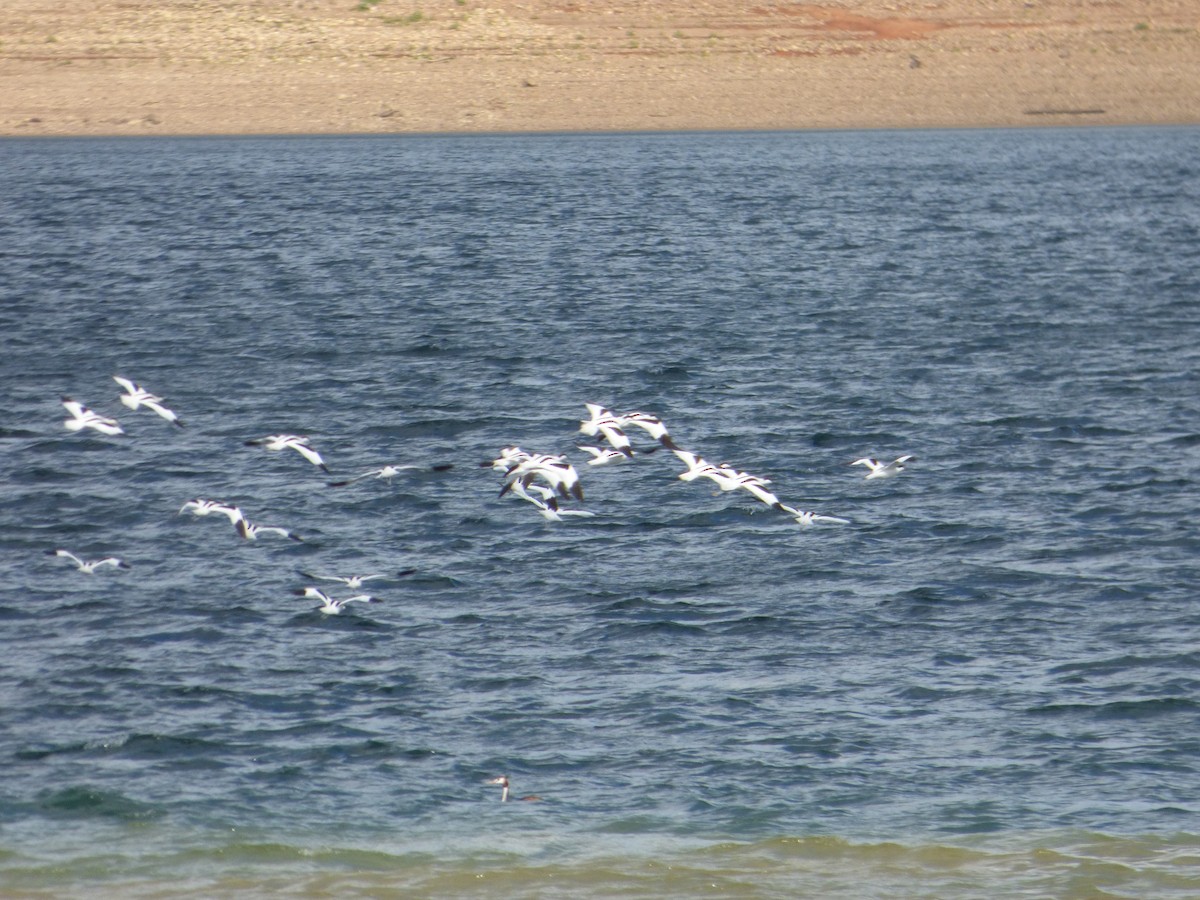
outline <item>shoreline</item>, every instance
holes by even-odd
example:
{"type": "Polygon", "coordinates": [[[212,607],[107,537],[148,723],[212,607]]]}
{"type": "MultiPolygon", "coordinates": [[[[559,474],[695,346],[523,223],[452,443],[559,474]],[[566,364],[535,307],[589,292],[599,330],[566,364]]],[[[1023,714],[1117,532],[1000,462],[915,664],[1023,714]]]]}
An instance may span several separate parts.
{"type": "Polygon", "coordinates": [[[819,130],[1107,125],[1183,125],[1200,123],[1200,16],[1180,0],[1090,2],[1086,0],[928,0],[922,3],[828,0],[823,6],[775,2],[751,8],[702,0],[521,2],[510,0],[260,0],[252,4],[194,0],[165,7],[153,0],[82,0],[66,9],[44,0],[12,0],[0,10],[0,136],[557,133],[602,132],[819,130]]]}

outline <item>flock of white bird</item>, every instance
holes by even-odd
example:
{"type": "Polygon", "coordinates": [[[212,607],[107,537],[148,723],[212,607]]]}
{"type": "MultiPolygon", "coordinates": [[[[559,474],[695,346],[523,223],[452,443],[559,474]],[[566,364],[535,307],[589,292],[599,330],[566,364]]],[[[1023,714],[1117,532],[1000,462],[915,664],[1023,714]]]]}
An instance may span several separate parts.
{"type": "MultiPolygon", "coordinates": [[[[687,483],[706,477],[724,492],[743,490],[762,503],[787,515],[804,527],[817,524],[849,524],[849,519],[802,510],[785,503],[767,487],[771,480],[742,471],[727,463],[713,465],[697,454],[678,447],[660,417],[640,411],[619,414],[599,404],[586,403],[589,418],[581,421],[580,432],[590,437],[598,436],[607,446],[580,445],[579,449],[591,455],[587,465],[596,466],[619,462],[667,449],[688,467],[677,477],[687,483]],[[646,449],[635,449],[626,429],[637,427],[658,443],[646,449]]],[[[560,522],[563,516],[594,516],[587,510],[566,508],[562,503],[584,499],[579,473],[563,454],[531,454],[516,446],[502,448],[497,458],[480,464],[502,474],[505,481],[499,495],[509,494],[533,504],[545,518],[560,522]]],[[[859,458],[851,464],[869,467],[867,479],[888,478],[900,474],[915,457],[906,455],[886,464],[871,458],[859,458]]]]}
{"type": "MultiPolygon", "coordinates": [[[[265,535],[275,535],[299,542],[303,539],[288,528],[252,523],[238,506],[210,499],[198,498],[184,502],[178,511],[200,517],[215,515],[224,516],[243,540],[256,540],[265,535]]],[[[89,429],[108,436],[124,435],[125,431],[116,419],[100,414],[70,397],[62,396],[62,404],[71,417],[63,422],[68,431],[79,432],[89,429]]],[[[118,375],[112,378],[125,391],[120,397],[121,402],[131,410],[146,408],[173,425],[183,429],[185,423],[167,405],[165,400],[128,379],[118,375]]],[[[320,454],[305,435],[275,434],[244,441],[247,446],[259,447],[272,452],[293,451],[327,474],[330,470],[320,454]]],[[[348,604],[381,602],[370,593],[358,593],[340,598],[316,586],[307,586],[293,591],[296,596],[318,601],[317,610],[327,614],[339,614],[348,604]]],[[[86,561],[65,548],[45,551],[50,555],[67,559],[82,573],[92,575],[102,568],[131,569],[129,564],[115,556],[86,561]]],[[[379,573],[347,576],[299,573],[311,580],[342,583],[351,590],[361,590],[366,582],[401,577],[412,574],[413,568],[389,575],[379,573]]],[[[387,465],[347,480],[329,482],[330,486],[341,487],[369,477],[381,478],[389,482],[402,471],[423,468],[409,465],[387,465]]],[[[442,465],[431,467],[435,471],[443,471],[453,466],[442,465]]]]}
{"type": "MultiPolygon", "coordinates": [[[[725,462],[715,466],[696,453],[680,448],[659,416],[644,412],[617,413],[599,404],[587,403],[588,418],[580,421],[580,434],[600,440],[601,445],[579,445],[580,450],[589,455],[588,466],[608,465],[667,450],[686,467],[677,477],[686,483],[708,478],[723,492],[743,491],[767,506],[785,514],[804,527],[816,524],[846,525],[849,519],[800,509],[783,501],[769,487],[771,480],[741,470],[725,462]],[[647,448],[635,448],[629,432],[637,428],[655,442],[647,448]]],[[[584,501],[580,474],[564,454],[533,454],[511,445],[502,449],[496,458],[480,464],[504,475],[500,496],[508,495],[530,503],[546,520],[561,521],[566,517],[592,517],[596,513],[567,504],[584,501]]],[[[226,517],[241,538],[252,541],[269,534],[300,542],[303,538],[287,528],[251,522],[238,506],[200,498],[185,502],[179,510],[201,517],[217,514],[226,517]]],[[[125,434],[118,421],[64,395],[61,403],[71,416],[64,423],[69,432],[92,430],[107,436],[125,434]]],[[[162,398],[118,374],[112,378],[123,390],[119,401],[133,411],[144,407],[180,429],[184,423],[162,398]]],[[[330,469],[306,436],[291,434],[274,434],[245,441],[246,445],[272,452],[292,451],[328,475],[330,469]]],[[[370,478],[389,482],[407,470],[447,471],[453,464],[422,466],[389,464],[347,479],[327,482],[332,487],[342,487],[370,478]]],[[[349,603],[378,601],[367,592],[337,599],[316,585],[296,590],[298,595],[319,601],[322,613],[337,614],[349,603]]],[[[898,476],[915,457],[907,454],[887,463],[866,457],[854,460],[851,465],[867,467],[867,480],[898,476]]],[[[85,561],[64,548],[46,552],[70,560],[82,573],[93,574],[102,567],[130,568],[117,557],[85,561]]],[[[312,579],[344,582],[352,589],[361,588],[364,582],[393,576],[323,576],[301,573],[312,579]]]]}
{"type": "MultiPolygon", "coordinates": [[[[730,464],[713,465],[697,454],[677,446],[660,417],[644,412],[615,413],[602,405],[587,403],[588,418],[581,421],[579,431],[586,436],[599,439],[603,445],[579,445],[579,449],[590,456],[588,466],[608,465],[667,450],[687,467],[676,477],[687,483],[706,477],[723,492],[744,491],[757,501],[783,513],[802,526],[818,524],[850,524],[848,519],[799,509],[782,501],[769,487],[771,480],[739,470],[730,464]],[[637,428],[656,443],[647,448],[635,448],[628,432],[637,428]]],[[[584,493],[579,473],[564,454],[532,454],[512,445],[502,449],[496,459],[480,463],[504,476],[500,496],[509,495],[532,504],[547,520],[562,521],[565,516],[590,517],[594,512],[565,505],[583,501],[584,493]]],[[[320,613],[338,614],[351,603],[380,603],[380,599],[363,590],[367,582],[407,576],[416,570],[407,569],[391,575],[373,574],[343,576],[300,572],[310,580],[337,583],[356,593],[338,598],[320,587],[311,585],[293,590],[294,595],[317,602],[320,613]]],[[[201,517],[224,515],[242,539],[255,540],[266,534],[301,542],[300,536],[285,528],[251,523],[238,506],[198,497],[184,502],[179,511],[201,517]]],[[[184,423],[162,398],[119,375],[112,378],[124,390],[119,401],[131,410],[148,409],[173,425],[183,429],[184,423]]],[[[71,432],[90,430],[113,437],[125,433],[117,420],[98,413],[65,395],[61,401],[70,416],[63,424],[71,432]]],[[[330,469],[306,436],[290,434],[274,434],[244,442],[271,452],[293,451],[328,475],[330,469]]],[[[449,470],[452,464],[427,467],[389,464],[348,479],[327,482],[331,487],[343,487],[368,478],[390,482],[403,471],[416,469],[449,470]]],[[[69,560],[80,572],[91,575],[101,568],[130,569],[129,564],[115,556],[86,561],[65,549],[57,548],[46,553],[69,560]]],[[[906,455],[886,464],[865,456],[850,464],[868,467],[867,479],[891,478],[901,473],[916,457],[906,455]]],[[[485,782],[502,787],[501,802],[510,800],[508,776],[501,776],[485,782]]],[[[538,796],[525,796],[513,799],[538,801],[538,796]]]]}

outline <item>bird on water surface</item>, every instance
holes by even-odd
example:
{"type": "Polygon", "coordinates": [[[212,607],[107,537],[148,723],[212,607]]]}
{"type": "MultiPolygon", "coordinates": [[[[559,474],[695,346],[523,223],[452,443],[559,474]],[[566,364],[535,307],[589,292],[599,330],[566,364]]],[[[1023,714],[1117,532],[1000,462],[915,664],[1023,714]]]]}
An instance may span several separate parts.
{"type": "Polygon", "coordinates": [[[486,780],[485,784],[498,785],[502,787],[501,802],[506,802],[512,799],[519,801],[532,802],[540,802],[542,798],[535,795],[530,795],[519,797],[510,798],[510,781],[506,775],[486,780]]]}

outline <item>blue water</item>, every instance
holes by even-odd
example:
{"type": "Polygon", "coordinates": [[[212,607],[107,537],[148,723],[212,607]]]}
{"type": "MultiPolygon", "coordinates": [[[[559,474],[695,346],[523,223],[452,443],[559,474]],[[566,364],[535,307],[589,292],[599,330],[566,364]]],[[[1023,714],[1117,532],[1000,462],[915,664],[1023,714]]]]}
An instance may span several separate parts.
{"type": "Polygon", "coordinates": [[[0,550],[0,887],[29,894],[443,896],[1193,897],[1200,895],[1200,632],[1196,479],[1200,476],[1200,129],[860,133],[0,141],[0,550]],[[667,450],[596,469],[576,447],[587,401],[661,415],[679,445],[768,478],[783,501],[851,521],[805,529],[746,494],[675,478],[684,468],[667,450]],[[571,456],[595,516],[548,523],[480,463],[508,445],[571,456]],[[293,594],[312,573],[395,572],[418,571],[369,585],[383,601],[327,617],[293,594]],[[238,503],[253,521],[294,529],[304,540],[241,541],[225,519],[177,514],[196,496],[238,503]],[[308,434],[334,474],[243,443],[275,431],[308,434]],[[64,393],[122,421],[126,435],[71,434],[62,426],[64,393]],[[187,427],[121,406],[114,373],[163,395],[187,427]],[[117,554],[133,568],[87,576],[44,552],[60,546],[89,557],[117,554]],[[898,479],[866,482],[856,457],[919,457],[898,479]],[[334,489],[325,482],[398,461],[424,468],[334,489]],[[503,774],[542,803],[503,803],[485,779],[503,774]]]}

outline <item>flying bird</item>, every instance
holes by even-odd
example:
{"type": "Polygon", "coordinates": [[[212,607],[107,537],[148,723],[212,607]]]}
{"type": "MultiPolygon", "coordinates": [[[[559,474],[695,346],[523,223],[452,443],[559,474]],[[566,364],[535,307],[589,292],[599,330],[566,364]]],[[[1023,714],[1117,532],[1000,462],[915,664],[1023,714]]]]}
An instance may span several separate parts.
{"type": "Polygon", "coordinates": [[[305,578],[342,583],[352,589],[362,588],[366,582],[374,580],[385,579],[392,577],[403,577],[414,574],[417,570],[410,568],[398,572],[393,576],[382,574],[351,575],[347,576],[326,575],[304,572],[300,572],[305,578]]]}
{"type": "Polygon", "coordinates": [[[355,602],[374,603],[381,602],[378,598],[365,594],[356,595],[345,598],[334,598],[317,588],[313,587],[308,587],[293,591],[295,595],[310,599],[318,599],[322,605],[316,608],[319,612],[333,615],[340,614],[347,604],[355,602]]]}
{"type": "Polygon", "coordinates": [[[319,452],[312,447],[308,437],[304,436],[287,434],[277,434],[251,440],[244,442],[248,446],[260,446],[269,451],[276,452],[291,449],[297,452],[312,464],[319,467],[328,474],[329,470],[319,452]]]}
{"type": "Polygon", "coordinates": [[[243,517],[239,517],[234,523],[238,533],[243,538],[249,540],[257,540],[260,534],[276,534],[298,542],[302,541],[300,536],[282,527],[256,525],[249,522],[243,517]]]}
{"type": "Polygon", "coordinates": [[[99,567],[110,566],[121,569],[131,569],[130,565],[115,557],[110,557],[89,561],[83,560],[71,552],[64,549],[46,550],[46,555],[66,558],[75,564],[79,571],[89,575],[94,574],[99,567]]]}
{"type": "Polygon", "coordinates": [[[191,511],[195,516],[202,517],[216,513],[225,515],[229,520],[231,524],[235,524],[244,516],[239,508],[215,501],[200,498],[183,503],[178,514],[182,514],[187,511],[191,511]]]}
{"type": "Polygon", "coordinates": [[[109,436],[124,434],[123,430],[116,420],[96,413],[85,405],[64,395],[61,399],[62,404],[73,417],[64,421],[65,428],[76,433],[88,427],[109,436]]]}
{"type": "Polygon", "coordinates": [[[803,511],[787,505],[781,505],[781,509],[803,527],[807,527],[814,524],[850,524],[849,520],[839,517],[823,515],[808,511],[803,511]]]}
{"type": "Polygon", "coordinates": [[[865,477],[867,480],[874,479],[890,478],[900,474],[908,463],[918,461],[914,455],[904,455],[889,463],[882,463],[872,458],[859,458],[849,465],[862,465],[868,467],[870,471],[865,477]]]}
{"type": "MultiPolygon", "coordinates": [[[[389,465],[377,469],[373,469],[351,478],[344,480],[327,482],[330,487],[343,487],[364,479],[371,478],[383,479],[390,484],[395,476],[406,470],[420,470],[427,467],[416,465],[389,465]]],[[[439,472],[448,471],[453,468],[453,464],[439,464],[428,467],[430,471],[439,472]]]]}
{"type": "Polygon", "coordinates": [[[141,387],[130,380],[118,375],[114,375],[113,380],[124,389],[125,393],[121,395],[120,399],[123,404],[132,410],[137,410],[141,405],[151,410],[170,423],[180,427],[185,425],[172,410],[166,407],[164,400],[141,387]]]}

